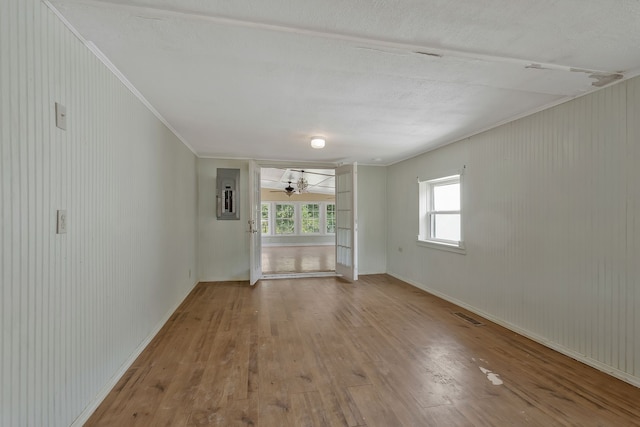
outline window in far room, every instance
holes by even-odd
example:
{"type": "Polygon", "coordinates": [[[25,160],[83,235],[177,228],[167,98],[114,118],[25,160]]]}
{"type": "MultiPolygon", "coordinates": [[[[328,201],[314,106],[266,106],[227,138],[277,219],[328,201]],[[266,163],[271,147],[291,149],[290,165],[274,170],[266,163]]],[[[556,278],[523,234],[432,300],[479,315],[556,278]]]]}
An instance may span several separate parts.
{"type": "Polygon", "coordinates": [[[301,205],[301,215],[302,219],[301,226],[301,232],[304,234],[320,233],[320,205],[316,203],[306,203],[301,205]]]}
{"type": "Polygon", "coordinates": [[[261,205],[261,217],[260,230],[263,235],[279,236],[326,235],[335,234],[336,211],[334,203],[322,202],[263,202],[261,205]]]}
{"type": "Polygon", "coordinates": [[[463,251],[461,195],[462,184],[461,175],[453,175],[430,180],[419,182],[420,200],[420,221],[418,241],[434,247],[463,251]]]}
{"type": "Polygon", "coordinates": [[[275,234],[295,234],[295,209],[293,204],[275,204],[275,234]]]}

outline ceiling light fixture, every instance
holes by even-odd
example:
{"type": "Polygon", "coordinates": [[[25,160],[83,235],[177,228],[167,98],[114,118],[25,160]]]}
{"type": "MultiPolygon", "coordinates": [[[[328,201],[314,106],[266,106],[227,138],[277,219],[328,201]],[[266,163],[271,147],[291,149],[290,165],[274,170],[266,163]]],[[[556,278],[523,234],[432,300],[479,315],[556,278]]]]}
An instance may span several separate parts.
{"type": "Polygon", "coordinates": [[[304,178],[303,173],[304,175],[304,170],[302,170],[301,173],[300,177],[297,182],[297,190],[298,194],[302,194],[302,193],[307,191],[308,185],[308,181],[304,178]]]}
{"type": "Polygon", "coordinates": [[[295,193],[295,189],[291,184],[291,180],[290,182],[289,180],[288,185],[284,190],[288,197],[292,197],[290,196],[295,193]]]}
{"type": "Polygon", "coordinates": [[[311,146],[315,149],[321,149],[325,147],[325,139],[321,137],[317,136],[311,138],[311,146]]]}

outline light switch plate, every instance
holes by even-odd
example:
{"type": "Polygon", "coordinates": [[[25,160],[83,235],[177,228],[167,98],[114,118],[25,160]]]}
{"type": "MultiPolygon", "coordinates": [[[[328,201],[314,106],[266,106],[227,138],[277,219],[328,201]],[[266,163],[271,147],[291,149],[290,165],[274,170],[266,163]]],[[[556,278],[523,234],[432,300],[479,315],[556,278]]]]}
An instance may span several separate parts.
{"type": "Polygon", "coordinates": [[[57,213],[57,234],[66,234],[67,230],[67,211],[65,210],[58,210],[57,213]]]}
{"type": "Polygon", "coordinates": [[[56,102],[55,104],[56,122],[56,126],[62,130],[66,130],[67,128],[67,118],[66,107],[56,102]]]}

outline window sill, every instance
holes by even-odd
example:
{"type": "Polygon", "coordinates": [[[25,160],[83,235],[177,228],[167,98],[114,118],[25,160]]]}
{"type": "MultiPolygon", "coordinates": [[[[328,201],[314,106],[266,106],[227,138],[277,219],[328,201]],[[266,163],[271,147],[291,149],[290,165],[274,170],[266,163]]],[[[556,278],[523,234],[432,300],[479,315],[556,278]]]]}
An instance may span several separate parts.
{"type": "Polygon", "coordinates": [[[466,249],[463,243],[460,243],[460,245],[450,244],[442,242],[431,240],[425,240],[417,239],[416,243],[419,246],[446,251],[457,253],[462,255],[466,254],[466,249]]]}

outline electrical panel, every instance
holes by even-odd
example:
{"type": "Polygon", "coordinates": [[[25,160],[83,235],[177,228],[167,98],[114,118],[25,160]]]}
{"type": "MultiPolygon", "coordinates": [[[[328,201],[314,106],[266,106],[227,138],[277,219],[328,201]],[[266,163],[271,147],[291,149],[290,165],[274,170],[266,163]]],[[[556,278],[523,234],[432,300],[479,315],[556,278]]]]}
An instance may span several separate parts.
{"type": "Polygon", "coordinates": [[[216,182],[216,199],[217,219],[222,220],[240,220],[240,205],[239,189],[240,169],[232,169],[218,168],[216,182]]]}

